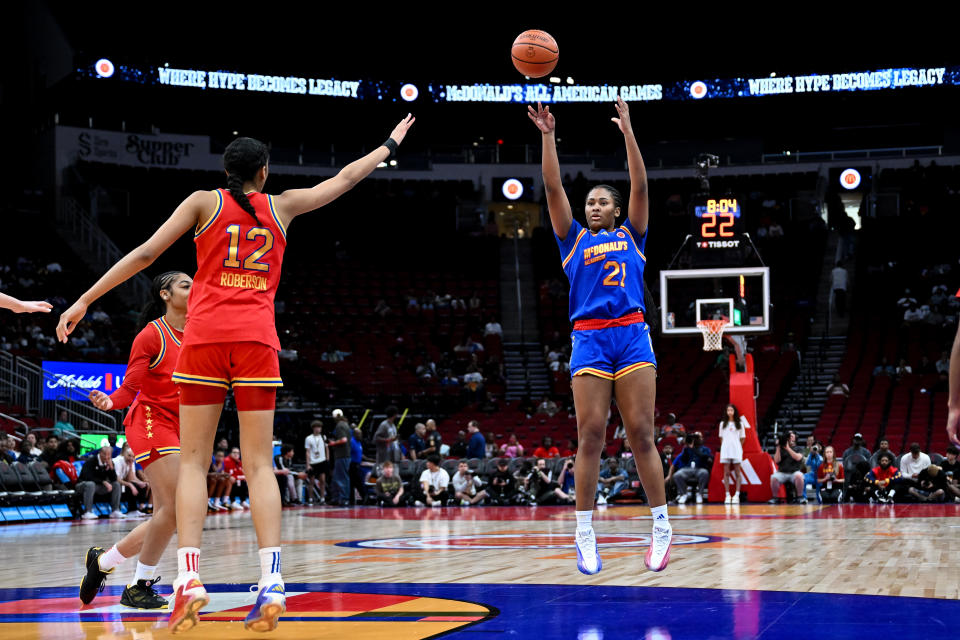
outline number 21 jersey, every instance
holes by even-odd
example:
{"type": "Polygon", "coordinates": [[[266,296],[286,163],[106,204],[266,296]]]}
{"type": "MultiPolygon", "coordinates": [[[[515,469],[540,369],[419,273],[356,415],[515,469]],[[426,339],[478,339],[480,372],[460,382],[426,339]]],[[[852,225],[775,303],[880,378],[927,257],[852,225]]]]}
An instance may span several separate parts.
{"type": "Polygon", "coordinates": [[[279,350],[280,346],[275,325],[274,299],[280,278],[282,259],[286,244],[286,231],[275,209],[272,196],[253,191],[246,195],[256,211],[256,219],[241,208],[227,190],[216,190],[218,204],[215,213],[195,231],[198,267],[188,301],[188,308],[183,345],[234,342],[258,342],[279,350]]]}

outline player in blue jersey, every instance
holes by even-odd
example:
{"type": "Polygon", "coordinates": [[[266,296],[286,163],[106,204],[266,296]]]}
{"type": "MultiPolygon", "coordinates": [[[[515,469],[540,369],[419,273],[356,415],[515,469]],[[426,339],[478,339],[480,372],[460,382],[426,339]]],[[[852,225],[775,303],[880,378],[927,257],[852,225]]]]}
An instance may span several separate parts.
{"type": "Polygon", "coordinates": [[[573,219],[572,210],[562,186],[555,136],[555,119],[549,108],[528,106],[528,115],[543,135],[542,171],[551,222],[559,245],[565,273],[570,281],[570,317],[574,325],[570,366],[578,429],[578,453],[575,466],[577,528],[575,538],[580,572],[593,575],[602,568],[591,521],[611,396],[615,394],[641,481],[650,504],[653,518],[653,536],[645,561],[651,571],[660,571],[668,564],[672,530],[668,520],[662,466],[654,441],[654,408],[656,385],[656,363],[648,326],[644,321],[644,298],[643,277],[649,209],[645,166],[632,129],[628,105],[620,98],[616,105],[618,117],[612,118],[625,137],[631,186],[630,197],[625,217],[620,192],[607,185],[596,186],[588,193],[585,205],[586,228],[573,219]],[[617,220],[625,218],[620,228],[617,220]]]}

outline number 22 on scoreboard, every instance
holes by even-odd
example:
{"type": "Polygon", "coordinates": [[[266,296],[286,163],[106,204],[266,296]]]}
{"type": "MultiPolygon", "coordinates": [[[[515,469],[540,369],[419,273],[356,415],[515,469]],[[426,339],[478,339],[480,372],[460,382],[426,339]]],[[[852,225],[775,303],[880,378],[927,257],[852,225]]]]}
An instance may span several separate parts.
{"type": "Polygon", "coordinates": [[[719,218],[726,219],[718,223],[718,215],[714,213],[705,213],[701,217],[703,222],[701,226],[701,235],[703,238],[724,237],[730,237],[734,235],[730,229],[734,223],[734,215],[731,213],[723,213],[719,214],[719,218]],[[718,227],[718,231],[712,231],[718,227]]]}

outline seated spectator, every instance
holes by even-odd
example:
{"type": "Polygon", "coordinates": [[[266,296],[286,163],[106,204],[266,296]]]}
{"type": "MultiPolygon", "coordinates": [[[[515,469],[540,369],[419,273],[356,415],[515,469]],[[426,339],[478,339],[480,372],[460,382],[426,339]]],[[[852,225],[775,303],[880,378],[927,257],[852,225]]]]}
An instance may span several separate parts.
{"type": "Polygon", "coordinates": [[[827,504],[835,504],[843,501],[844,466],[835,458],[835,451],[831,445],[824,448],[824,458],[819,470],[817,479],[818,495],[821,502],[827,504]]]}
{"type": "Polygon", "coordinates": [[[495,439],[495,434],[492,432],[488,432],[485,437],[485,457],[490,458],[497,457],[499,449],[496,444],[495,439]]]}
{"type": "Polygon", "coordinates": [[[560,452],[558,448],[553,445],[553,439],[549,436],[544,436],[541,445],[535,449],[532,455],[538,458],[551,458],[560,457],[560,452]]]}
{"type": "Polygon", "coordinates": [[[900,360],[895,370],[895,376],[899,379],[904,377],[913,373],[912,367],[908,366],[906,359],[900,359],[900,360]]]}
{"type": "Polygon", "coordinates": [[[895,376],[895,368],[891,365],[886,357],[883,357],[880,363],[873,370],[872,374],[874,377],[879,376],[895,376]]]}
{"type": "Polygon", "coordinates": [[[466,432],[463,430],[459,430],[457,434],[457,439],[450,447],[450,457],[459,458],[467,457],[468,445],[466,438],[466,432]]]}
{"type": "Polygon", "coordinates": [[[882,454],[879,459],[879,465],[868,472],[866,479],[872,490],[868,497],[871,502],[875,501],[884,504],[893,502],[901,475],[900,471],[892,465],[893,459],[890,454],[882,454]]]}
{"type": "Polygon", "coordinates": [[[904,323],[909,324],[915,324],[924,320],[924,312],[918,307],[916,303],[912,303],[904,312],[903,319],[904,323]]]}
{"type": "Polygon", "coordinates": [[[516,493],[516,485],[514,477],[508,470],[509,460],[501,458],[497,462],[497,470],[491,475],[489,487],[489,493],[492,503],[503,506],[513,504],[514,497],[516,493]]]}
{"type": "Polygon", "coordinates": [[[562,464],[556,481],[562,492],[570,496],[571,502],[575,502],[575,477],[574,473],[575,461],[575,457],[572,456],[565,460],[562,464]]]}
{"type": "Polygon", "coordinates": [[[33,452],[35,449],[25,437],[20,443],[17,460],[23,464],[29,464],[39,458],[33,452]]]}
{"type": "Polygon", "coordinates": [[[233,447],[230,451],[229,455],[224,461],[224,468],[232,477],[234,481],[231,494],[232,502],[231,509],[249,509],[249,494],[242,466],[240,447],[233,447]]]}
{"type": "Polygon", "coordinates": [[[627,474],[619,465],[619,460],[615,457],[611,457],[607,459],[607,466],[600,471],[598,481],[596,502],[601,505],[615,500],[619,495],[627,486],[627,474]]]}
{"type": "Polygon", "coordinates": [[[117,481],[121,486],[122,501],[126,501],[127,507],[126,517],[139,517],[145,514],[140,512],[138,504],[142,503],[146,504],[146,500],[142,500],[149,491],[149,485],[137,476],[135,456],[130,446],[126,445],[122,448],[122,453],[113,459],[114,469],[117,475],[117,481]]]}
{"type": "Polygon", "coordinates": [[[960,502],[960,461],[958,461],[958,455],[960,452],[957,447],[951,445],[946,448],[946,456],[939,465],[943,471],[947,482],[947,487],[948,497],[952,496],[955,502],[960,502]]]}
{"type": "Polygon", "coordinates": [[[472,419],[468,424],[468,431],[470,435],[467,446],[466,457],[482,459],[486,457],[486,443],[483,435],[480,431],[478,421],[472,419]]]}
{"type": "Polygon", "coordinates": [[[380,477],[377,479],[375,488],[378,505],[382,507],[404,506],[407,502],[406,494],[400,479],[394,475],[394,466],[391,461],[387,461],[382,464],[380,477]]]}
{"type": "Polygon", "coordinates": [[[552,479],[552,471],[547,469],[545,459],[538,458],[535,465],[531,466],[527,478],[527,492],[532,498],[534,503],[539,505],[552,504],[557,502],[566,503],[574,502],[573,496],[565,493],[552,479]]]}
{"type": "Polygon", "coordinates": [[[483,483],[480,479],[475,477],[466,461],[462,461],[458,463],[458,469],[451,480],[455,500],[459,501],[461,506],[470,506],[480,503],[489,496],[487,492],[481,489],[483,483]]]}
{"type": "Polygon", "coordinates": [[[661,425],[660,430],[660,438],[674,436],[682,441],[685,435],[685,428],[683,424],[677,422],[677,416],[673,413],[668,413],[665,418],[665,424],[661,425]]]}
{"type": "Polygon", "coordinates": [[[484,332],[485,336],[493,335],[502,336],[503,331],[500,323],[493,318],[491,318],[489,322],[485,325],[484,332]]]}
{"type": "Polygon", "coordinates": [[[38,442],[36,434],[32,432],[30,432],[25,435],[24,440],[29,443],[30,447],[30,454],[36,458],[38,458],[43,452],[38,446],[38,442]]]}
{"type": "Polygon", "coordinates": [[[483,375],[478,370],[476,364],[471,364],[462,378],[464,383],[463,396],[467,403],[473,403],[478,402],[483,398],[485,393],[483,385],[484,381],[483,375]]]}
{"type": "Polygon", "coordinates": [[[910,445],[909,454],[903,456],[900,461],[900,470],[902,478],[911,486],[916,486],[920,472],[930,466],[931,462],[930,457],[925,453],[921,452],[919,444],[915,442],[910,445]]]}
{"type": "Polygon", "coordinates": [[[866,460],[870,460],[871,456],[870,450],[865,447],[863,437],[861,433],[857,433],[853,435],[852,446],[845,450],[842,457],[845,461],[852,456],[858,455],[863,457],[866,460]]]}
{"type": "Polygon", "coordinates": [[[419,486],[415,496],[417,506],[439,507],[445,505],[449,497],[448,489],[450,481],[448,472],[440,467],[440,456],[432,453],[427,459],[427,467],[422,473],[419,479],[419,486]]]}
{"type": "Polygon", "coordinates": [[[903,295],[897,302],[897,307],[903,310],[909,309],[911,305],[917,305],[917,300],[912,295],[911,289],[906,288],[903,295]]]}
{"type": "Polygon", "coordinates": [[[524,447],[519,443],[515,434],[511,434],[509,437],[508,442],[502,445],[500,451],[500,456],[510,458],[523,457],[524,453],[524,447]]]}
{"type": "Polygon", "coordinates": [[[945,475],[939,466],[931,464],[918,474],[916,487],[911,486],[907,489],[909,494],[920,502],[942,502],[946,499],[947,485],[947,481],[945,475]]]}
{"type": "Polygon", "coordinates": [[[936,372],[939,374],[946,375],[949,373],[949,355],[948,351],[942,351],[941,356],[936,362],[935,365],[936,372]]]}
{"type": "Polygon", "coordinates": [[[849,398],[850,390],[848,386],[842,382],[839,374],[835,374],[831,383],[827,387],[825,392],[829,395],[842,395],[849,398]]]}
{"type": "MultiPolygon", "coordinates": [[[[230,495],[235,479],[224,469],[224,461],[226,457],[226,450],[218,449],[214,454],[207,476],[208,500],[208,510],[213,512],[230,510],[231,506],[230,495]]],[[[242,509],[238,504],[235,508],[242,509]]]]}
{"type": "Polygon", "coordinates": [[[560,450],[560,457],[570,457],[575,455],[577,451],[577,443],[572,439],[567,439],[564,445],[560,450]]]}
{"type": "Polygon", "coordinates": [[[698,438],[695,432],[685,436],[683,449],[673,462],[674,467],[673,480],[676,486],[678,495],[677,504],[683,504],[687,501],[689,492],[689,483],[697,482],[696,495],[696,503],[700,505],[703,501],[702,496],[707,487],[713,462],[713,456],[707,447],[702,446],[702,437],[698,438]]]}
{"type": "Polygon", "coordinates": [[[285,443],[281,448],[281,454],[274,457],[274,472],[277,477],[283,503],[297,505],[302,503],[301,499],[303,483],[307,478],[306,472],[297,472],[292,469],[292,462],[294,454],[294,446],[285,443]]]}
{"type": "Polygon", "coordinates": [[[934,365],[926,355],[923,355],[920,360],[919,364],[916,368],[916,372],[921,375],[924,375],[936,373],[934,365]]]}
{"type": "Polygon", "coordinates": [[[77,493],[82,497],[84,508],[82,519],[98,519],[97,514],[93,512],[93,504],[94,496],[109,495],[112,509],[111,518],[122,518],[126,517],[120,511],[121,485],[117,480],[117,476],[111,456],[112,449],[108,446],[104,446],[99,451],[97,456],[86,461],[82,467],[76,489],[77,493]]]}
{"type": "Polygon", "coordinates": [[[542,415],[546,415],[552,417],[559,412],[559,408],[555,402],[546,396],[544,396],[535,413],[542,415]]]}
{"type": "Polygon", "coordinates": [[[58,421],[53,425],[53,434],[62,437],[79,438],[75,428],[69,421],[68,416],[68,412],[65,410],[61,410],[58,421]]]}
{"type": "Polygon", "coordinates": [[[893,460],[898,455],[889,448],[889,440],[885,438],[880,441],[878,450],[870,457],[869,461],[871,469],[879,465],[879,456],[885,453],[891,454],[893,460]]]}
{"type": "Polygon", "coordinates": [[[779,445],[774,455],[774,462],[777,466],[777,471],[772,474],[770,478],[771,491],[773,495],[771,502],[775,503],[779,502],[778,493],[782,484],[792,483],[796,491],[796,501],[805,505],[807,501],[804,495],[804,488],[803,457],[800,452],[796,451],[796,434],[792,430],[781,434],[779,445]]]}
{"type": "Polygon", "coordinates": [[[8,435],[0,431],[0,462],[5,462],[8,464],[13,464],[17,459],[17,453],[15,450],[11,450],[11,443],[13,440],[7,436],[8,435]]]}

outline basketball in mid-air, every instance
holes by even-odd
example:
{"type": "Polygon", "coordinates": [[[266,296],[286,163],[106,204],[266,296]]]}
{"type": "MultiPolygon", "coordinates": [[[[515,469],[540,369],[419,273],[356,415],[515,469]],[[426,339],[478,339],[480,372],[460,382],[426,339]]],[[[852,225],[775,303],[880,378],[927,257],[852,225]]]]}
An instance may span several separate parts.
{"type": "Polygon", "coordinates": [[[540,78],[552,72],[556,66],[558,59],[558,46],[556,40],[549,34],[541,30],[532,29],[523,32],[515,40],[512,46],[512,60],[516,69],[523,74],[532,78],[540,78]]]}

